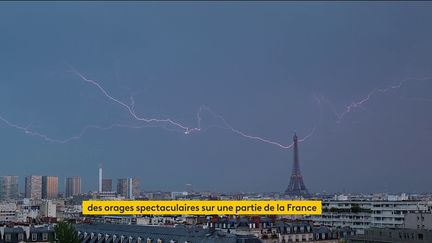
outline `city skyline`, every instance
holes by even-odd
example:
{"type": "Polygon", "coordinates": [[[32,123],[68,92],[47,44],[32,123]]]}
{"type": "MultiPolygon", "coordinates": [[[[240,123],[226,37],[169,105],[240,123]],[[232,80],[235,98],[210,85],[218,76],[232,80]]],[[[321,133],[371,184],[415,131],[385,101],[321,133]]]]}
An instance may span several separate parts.
{"type": "Polygon", "coordinates": [[[428,147],[432,140],[431,53],[432,32],[427,23],[432,22],[432,3],[386,3],[386,9],[377,3],[308,4],[291,2],[268,3],[198,3],[186,4],[132,3],[103,5],[96,3],[46,3],[43,8],[38,4],[3,3],[0,12],[0,27],[5,35],[0,41],[0,125],[2,154],[0,158],[6,166],[1,175],[19,175],[21,191],[29,171],[34,175],[52,175],[60,177],[58,185],[63,186],[63,178],[78,174],[82,179],[82,192],[97,190],[102,185],[97,176],[98,164],[103,161],[105,178],[139,178],[143,190],[179,190],[189,183],[200,191],[235,191],[282,192],[286,189],[292,167],[291,138],[295,131],[300,139],[302,175],[310,192],[403,192],[429,192],[432,152],[428,147]],[[157,118],[156,122],[142,122],[149,118],[157,118]],[[407,175],[407,171],[415,171],[415,176],[407,175]]]}

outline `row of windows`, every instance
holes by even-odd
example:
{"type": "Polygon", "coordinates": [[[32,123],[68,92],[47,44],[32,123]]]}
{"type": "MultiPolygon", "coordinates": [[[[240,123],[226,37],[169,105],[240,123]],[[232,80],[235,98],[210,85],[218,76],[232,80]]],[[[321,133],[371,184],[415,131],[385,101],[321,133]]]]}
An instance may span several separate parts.
{"type": "MultiPolygon", "coordinates": [[[[12,240],[12,234],[5,233],[5,241],[7,242],[11,242],[12,240]]],[[[38,234],[36,233],[31,233],[31,240],[33,241],[37,241],[38,239],[38,234]]],[[[24,233],[19,233],[17,237],[19,242],[24,240],[24,233]]],[[[48,233],[42,233],[42,239],[43,241],[47,241],[48,239],[48,233]]]]}
{"type": "MultiPolygon", "coordinates": [[[[162,239],[158,238],[157,240],[154,240],[150,238],[148,238],[145,240],[144,240],[140,237],[137,238],[137,243],[164,243],[162,239]]],[[[123,235],[119,237],[117,235],[113,235],[113,239],[115,239],[120,238],[120,242],[127,243],[127,242],[131,243],[132,242],[134,238],[132,237],[128,237],[123,235]]],[[[97,235],[97,239],[100,240],[104,235],[100,233],[97,235]]],[[[179,243],[175,240],[170,240],[169,243],[179,243]]],[[[93,238],[94,237],[94,233],[91,233],[91,237],[89,238],[93,238]]],[[[87,235],[87,233],[84,233],[84,239],[87,235]]],[[[185,241],[184,243],[190,243],[189,241],[185,241]]],[[[81,235],[81,232],[78,232],[78,235],[81,235]]]]}

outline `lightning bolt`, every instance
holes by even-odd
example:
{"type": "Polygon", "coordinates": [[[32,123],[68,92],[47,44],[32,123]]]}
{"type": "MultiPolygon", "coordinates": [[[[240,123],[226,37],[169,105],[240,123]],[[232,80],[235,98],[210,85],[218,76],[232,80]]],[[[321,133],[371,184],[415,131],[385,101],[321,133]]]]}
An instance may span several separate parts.
{"type": "MultiPolygon", "coordinates": [[[[111,95],[109,91],[103,87],[95,80],[86,77],[75,69],[71,68],[73,73],[74,73],[81,79],[97,88],[103,96],[117,104],[129,113],[132,118],[138,121],[148,123],[162,123],[168,125],[173,126],[181,131],[185,134],[189,134],[202,131],[203,129],[201,124],[202,122],[201,113],[205,111],[212,115],[215,118],[222,122],[222,126],[218,125],[213,125],[205,129],[215,128],[215,127],[229,130],[234,133],[248,139],[254,140],[273,145],[277,146],[283,149],[288,149],[292,147],[293,143],[288,144],[284,144],[262,137],[248,134],[235,128],[228,123],[225,118],[220,115],[215,113],[208,107],[203,105],[199,109],[196,116],[197,118],[197,127],[192,127],[188,126],[175,121],[169,118],[164,119],[154,118],[148,118],[139,116],[135,111],[134,106],[135,102],[134,102],[133,98],[130,98],[132,104],[129,105],[115,97],[111,95]]],[[[298,141],[302,142],[305,141],[314,134],[317,126],[315,126],[307,135],[298,141]]]]}
{"type": "MultiPolygon", "coordinates": [[[[374,96],[381,94],[387,93],[391,91],[395,91],[401,88],[411,81],[422,81],[431,80],[432,77],[425,77],[421,78],[407,78],[398,82],[396,85],[388,86],[384,88],[375,88],[370,91],[367,95],[358,101],[354,101],[350,104],[346,106],[342,112],[338,112],[336,108],[332,102],[324,97],[319,98],[328,104],[334,113],[337,118],[337,123],[341,123],[346,115],[354,111],[359,108],[363,109],[365,104],[369,102],[372,98],[374,96]]],[[[419,101],[431,101],[430,99],[424,98],[410,98],[419,101]]]]}
{"type": "Polygon", "coordinates": [[[97,82],[91,79],[89,79],[85,77],[80,73],[74,69],[74,73],[80,77],[83,80],[93,85],[106,97],[110,100],[119,105],[128,111],[128,112],[135,120],[148,123],[154,122],[159,123],[167,123],[183,130],[185,134],[188,134],[192,132],[199,131],[199,128],[190,128],[172,120],[168,118],[167,119],[147,118],[139,117],[135,112],[133,106],[127,104],[115,98],[109,94],[107,90],[106,90],[97,82]]]}
{"type": "Polygon", "coordinates": [[[116,124],[112,124],[107,126],[88,125],[81,129],[80,132],[73,136],[63,139],[53,138],[45,134],[32,130],[29,126],[25,127],[14,123],[10,121],[2,116],[0,116],[0,120],[8,126],[12,128],[16,129],[28,135],[40,138],[47,142],[54,143],[64,144],[76,140],[81,139],[85,135],[87,131],[92,129],[95,130],[110,130],[116,128],[140,129],[145,128],[152,128],[161,127],[161,125],[153,125],[149,124],[141,125],[116,124]]]}
{"type": "MultiPolygon", "coordinates": [[[[73,68],[72,70],[79,78],[97,88],[98,91],[111,101],[123,108],[135,120],[146,124],[140,125],[114,124],[107,126],[88,125],[81,129],[79,133],[73,136],[63,139],[53,138],[45,134],[32,130],[29,126],[25,127],[14,123],[5,118],[0,115],[0,120],[8,126],[21,131],[26,134],[40,138],[48,142],[64,144],[82,138],[89,129],[100,130],[109,130],[115,128],[127,128],[131,129],[152,128],[162,128],[169,131],[177,132],[181,132],[185,134],[189,134],[197,132],[203,132],[213,128],[216,128],[228,130],[244,138],[257,141],[276,146],[283,149],[290,149],[294,143],[285,144],[260,136],[251,135],[234,127],[226,121],[224,117],[211,110],[208,106],[202,105],[196,114],[197,126],[191,127],[169,118],[159,119],[161,118],[148,118],[138,115],[135,111],[135,99],[130,95],[130,105],[113,96],[101,85],[97,81],[88,78],[73,68]],[[212,124],[205,127],[202,126],[202,112],[206,112],[221,123],[219,124],[212,124]]],[[[394,85],[383,88],[375,88],[369,92],[366,96],[359,100],[353,102],[346,106],[342,112],[338,112],[335,106],[329,100],[324,97],[320,97],[314,96],[319,106],[324,102],[328,103],[337,118],[337,123],[341,123],[346,115],[354,111],[359,108],[364,108],[363,106],[371,100],[375,95],[382,94],[400,89],[410,81],[423,81],[432,79],[432,77],[425,77],[423,78],[408,78],[401,81],[394,85]]],[[[297,141],[303,142],[313,136],[318,126],[318,124],[313,127],[309,133],[297,141]]],[[[425,101],[431,102],[432,100],[427,98],[408,98],[400,96],[400,98],[408,100],[425,101]]],[[[320,110],[320,121],[321,119],[321,108],[320,110]]]]}
{"type": "MultiPolygon", "coordinates": [[[[211,109],[206,106],[202,106],[201,109],[204,110],[208,111],[212,116],[221,120],[224,126],[219,126],[219,128],[221,128],[229,130],[236,134],[237,134],[245,138],[256,140],[273,145],[277,146],[283,149],[289,149],[295,144],[293,143],[285,145],[268,139],[257,136],[249,135],[231,126],[225,119],[225,118],[220,115],[215,113],[211,109]]],[[[297,141],[301,142],[305,141],[314,134],[317,127],[318,126],[314,126],[312,130],[304,137],[302,138],[297,141]]]]}

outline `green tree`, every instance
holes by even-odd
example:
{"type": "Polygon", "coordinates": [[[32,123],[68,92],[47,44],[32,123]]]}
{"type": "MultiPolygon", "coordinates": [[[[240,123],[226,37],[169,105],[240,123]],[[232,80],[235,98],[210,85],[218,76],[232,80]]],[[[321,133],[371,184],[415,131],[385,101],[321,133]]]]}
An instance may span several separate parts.
{"type": "Polygon", "coordinates": [[[56,240],[52,242],[65,243],[79,243],[81,242],[76,231],[75,230],[72,224],[66,221],[63,221],[58,223],[58,224],[54,226],[54,230],[56,235],[56,240]]]}
{"type": "Polygon", "coordinates": [[[356,213],[358,213],[362,211],[362,208],[357,204],[352,204],[351,208],[351,212],[356,213]]]}

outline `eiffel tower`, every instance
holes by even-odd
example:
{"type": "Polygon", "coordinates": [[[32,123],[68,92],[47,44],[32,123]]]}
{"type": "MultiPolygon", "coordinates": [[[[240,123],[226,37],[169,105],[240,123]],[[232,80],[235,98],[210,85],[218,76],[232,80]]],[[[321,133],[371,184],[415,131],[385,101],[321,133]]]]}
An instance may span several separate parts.
{"type": "Polygon", "coordinates": [[[291,196],[303,196],[303,197],[308,195],[308,191],[305,186],[303,180],[300,169],[298,151],[298,139],[296,134],[294,134],[293,139],[294,143],[293,147],[294,157],[292,173],[290,178],[290,182],[288,187],[285,191],[285,194],[291,196]]]}

